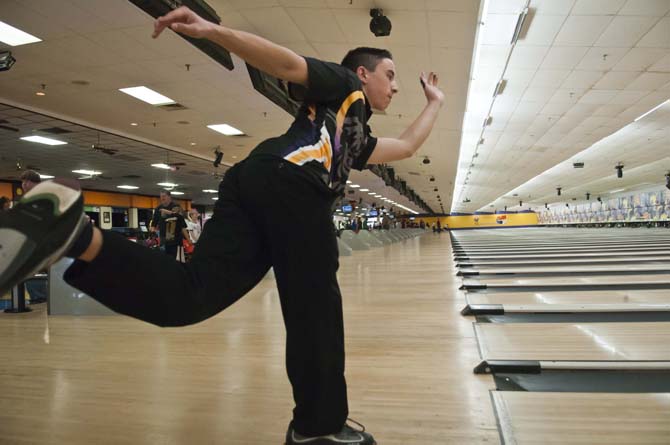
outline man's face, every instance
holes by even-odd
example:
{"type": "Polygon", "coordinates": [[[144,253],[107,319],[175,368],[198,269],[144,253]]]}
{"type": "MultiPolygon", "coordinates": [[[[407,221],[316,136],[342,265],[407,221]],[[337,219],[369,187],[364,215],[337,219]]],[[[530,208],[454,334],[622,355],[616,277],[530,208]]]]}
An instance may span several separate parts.
{"type": "Polygon", "coordinates": [[[163,206],[166,206],[170,204],[171,200],[171,196],[170,196],[166,194],[161,194],[160,197],[160,201],[163,206]]]}
{"type": "Polygon", "coordinates": [[[26,193],[28,192],[37,184],[29,180],[23,180],[21,184],[21,187],[25,194],[26,193]]]}
{"type": "Polygon", "coordinates": [[[389,105],[393,96],[398,90],[397,84],[395,78],[395,67],[394,63],[391,59],[386,58],[381,59],[373,71],[370,71],[361,66],[357,73],[363,85],[363,90],[370,104],[371,108],[381,111],[385,110],[389,105]]]}

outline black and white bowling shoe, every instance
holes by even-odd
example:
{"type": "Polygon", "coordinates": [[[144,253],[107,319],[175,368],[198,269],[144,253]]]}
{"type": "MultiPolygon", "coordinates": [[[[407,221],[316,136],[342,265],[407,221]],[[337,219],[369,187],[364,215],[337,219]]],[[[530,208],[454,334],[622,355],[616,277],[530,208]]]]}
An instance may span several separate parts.
{"type": "Polygon", "coordinates": [[[88,222],[83,210],[83,196],[77,181],[64,179],[56,179],[38,184],[31,190],[11,209],[0,213],[0,296],[15,285],[42,269],[46,268],[64,256],[88,222]]]}
{"type": "Polygon", "coordinates": [[[339,433],[322,436],[310,437],[302,436],[293,429],[292,422],[289,426],[286,436],[285,445],[372,445],[376,445],[376,442],[371,434],[365,432],[365,427],[355,422],[361,429],[355,429],[350,426],[345,424],[342,430],[339,433]]]}

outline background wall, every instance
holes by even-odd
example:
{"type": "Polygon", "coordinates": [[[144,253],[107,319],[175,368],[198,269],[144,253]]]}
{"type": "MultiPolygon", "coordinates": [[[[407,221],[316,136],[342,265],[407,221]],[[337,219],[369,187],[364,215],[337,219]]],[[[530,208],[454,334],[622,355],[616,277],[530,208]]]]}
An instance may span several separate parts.
{"type": "MultiPolygon", "coordinates": [[[[84,204],[94,206],[105,206],[130,208],[132,207],[149,209],[157,207],[160,203],[158,195],[156,197],[123,193],[105,192],[84,190],[84,204]]],[[[4,196],[14,200],[21,198],[14,193],[13,187],[17,184],[10,182],[0,182],[0,196],[4,196]]],[[[187,210],[191,209],[191,201],[176,199],[174,196],[172,200],[182,207],[182,209],[187,210]]]]}
{"type": "Polygon", "coordinates": [[[595,200],[579,202],[568,207],[564,205],[550,206],[549,210],[545,210],[539,214],[539,222],[543,224],[605,222],[666,221],[670,219],[670,190],[664,187],[637,192],[616,194],[606,198],[602,198],[602,202],[595,200]]]}
{"type": "Polygon", "coordinates": [[[492,228],[513,227],[538,225],[538,215],[532,211],[526,213],[509,213],[497,214],[475,215],[455,215],[440,217],[419,217],[414,220],[418,222],[422,220],[428,225],[436,224],[438,219],[443,228],[447,225],[449,229],[463,229],[492,228]]]}

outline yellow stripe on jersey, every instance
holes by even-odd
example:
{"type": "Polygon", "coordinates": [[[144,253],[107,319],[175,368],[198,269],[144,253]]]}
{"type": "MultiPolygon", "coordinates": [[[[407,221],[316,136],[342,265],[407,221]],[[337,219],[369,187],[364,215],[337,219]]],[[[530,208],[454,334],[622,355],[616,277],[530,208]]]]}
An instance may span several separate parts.
{"type": "MultiPolygon", "coordinates": [[[[325,168],[330,171],[332,160],[332,147],[330,139],[325,123],[324,123],[321,129],[321,136],[318,142],[313,145],[301,147],[284,157],[288,161],[298,165],[302,165],[313,160],[323,163],[325,168]]],[[[360,100],[365,101],[365,97],[362,91],[358,90],[351,93],[343,102],[336,116],[336,138],[339,138],[342,131],[343,122],[350,107],[355,101],[360,100]]],[[[310,119],[313,120],[316,109],[310,106],[310,119]]]]}
{"type": "Polygon", "coordinates": [[[351,104],[358,100],[362,100],[365,101],[365,97],[362,91],[358,90],[351,93],[345,100],[342,105],[337,114],[336,121],[336,126],[338,131],[341,131],[342,125],[349,108],[351,104]]]}
{"type": "Polygon", "coordinates": [[[332,149],[328,132],[324,123],[321,129],[321,137],[316,144],[302,147],[285,156],[285,159],[297,165],[303,165],[308,162],[315,160],[323,163],[325,168],[330,171],[332,159],[332,149]]]}

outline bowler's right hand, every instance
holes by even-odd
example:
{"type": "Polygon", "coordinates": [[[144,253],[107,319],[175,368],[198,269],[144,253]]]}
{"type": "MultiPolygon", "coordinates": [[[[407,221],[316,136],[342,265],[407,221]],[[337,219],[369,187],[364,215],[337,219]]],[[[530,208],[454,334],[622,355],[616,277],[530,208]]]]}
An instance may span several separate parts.
{"type": "Polygon", "coordinates": [[[157,38],[167,26],[174,31],[194,38],[206,38],[207,34],[217,25],[202,18],[185,6],[182,6],[159,18],[155,21],[154,26],[153,38],[157,38]]]}

